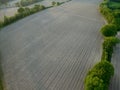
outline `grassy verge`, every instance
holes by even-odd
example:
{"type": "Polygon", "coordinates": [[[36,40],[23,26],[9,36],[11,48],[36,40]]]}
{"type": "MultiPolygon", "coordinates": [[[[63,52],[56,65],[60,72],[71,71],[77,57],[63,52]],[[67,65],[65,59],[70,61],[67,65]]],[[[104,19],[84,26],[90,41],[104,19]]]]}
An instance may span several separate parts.
{"type": "Polygon", "coordinates": [[[113,51],[113,47],[118,43],[120,43],[120,40],[116,37],[117,33],[117,31],[120,31],[120,9],[119,7],[120,3],[118,2],[112,2],[108,0],[104,0],[100,5],[100,11],[106,20],[107,20],[108,24],[102,27],[100,31],[104,38],[103,46],[103,50],[102,54],[101,61],[92,68],[88,73],[85,79],[85,90],[108,90],[111,77],[114,75],[114,68],[112,64],[110,63],[111,61],[111,59],[113,51]]]}

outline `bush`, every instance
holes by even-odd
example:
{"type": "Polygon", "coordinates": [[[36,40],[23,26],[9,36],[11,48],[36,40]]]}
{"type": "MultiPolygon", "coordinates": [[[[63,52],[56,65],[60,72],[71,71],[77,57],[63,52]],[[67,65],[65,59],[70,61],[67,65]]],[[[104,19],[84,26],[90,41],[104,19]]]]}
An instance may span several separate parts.
{"type": "Polygon", "coordinates": [[[17,6],[22,6],[20,5],[25,6],[26,6],[39,2],[44,1],[42,0],[21,0],[21,1],[16,3],[17,6]]]}
{"type": "Polygon", "coordinates": [[[22,13],[26,10],[22,7],[21,7],[18,9],[18,13],[22,13]]]}
{"type": "Polygon", "coordinates": [[[104,42],[108,42],[109,43],[113,46],[114,46],[119,43],[120,43],[120,40],[116,37],[106,37],[104,41],[104,42]]]}
{"type": "Polygon", "coordinates": [[[100,11],[104,16],[109,24],[110,23],[112,22],[114,18],[114,14],[112,10],[109,8],[108,7],[108,3],[109,5],[108,1],[105,2],[100,5],[100,11]]]}
{"type": "Polygon", "coordinates": [[[114,18],[114,21],[113,19],[112,24],[115,24],[117,28],[117,31],[120,31],[120,18],[114,18]]]}
{"type": "Polygon", "coordinates": [[[33,9],[36,11],[36,12],[41,10],[40,7],[40,5],[35,5],[33,9]]]}
{"type": "Polygon", "coordinates": [[[32,10],[34,11],[32,12],[37,12],[41,10],[45,9],[45,6],[41,5],[35,5],[32,10]]]}
{"type": "Polygon", "coordinates": [[[52,3],[52,5],[53,7],[56,3],[54,0],[52,3]]]}
{"type": "Polygon", "coordinates": [[[4,27],[3,26],[3,22],[1,20],[0,22],[0,28],[4,27]]]}
{"type": "Polygon", "coordinates": [[[9,24],[10,22],[9,18],[6,16],[4,16],[4,21],[3,25],[5,26],[9,24]]]}
{"type": "Polygon", "coordinates": [[[115,36],[117,33],[117,29],[116,25],[110,24],[103,26],[101,30],[101,33],[104,34],[102,35],[107,37],[111,36],[115,36]]]}
{"type": "Polygon", "coordinates": [[[16,17],[14,16],[13,16],[9,17],[10,24],[12,22],[14,22],[16,21],[16,17]]]}
{"type": "Polygon", "coordinates": [[[110,63],[106,61],[102,61],[100,62],[93,67],[88,73],[85,79],[85,90],[108,90],[108,87],[110,80],[114,73],[114,69],[111,63],[110,63]]]}
{"type": "Polygon", "coordinates": [[[43,5],[40,5],[40,9],[43,10],[47,8],[43,5]]]}
{"type": "Polygon", "coordinates": [[[116,44],[120,42],[120,40],[118,38],[114,37],[109,37],[105,38],[105,39],[103,43],[103,47],[102,60],[112,61],[111,60],[112,55],[113,51],[113,48],[116,44]]]}
{"type": "Polygon", "coordinates": [[[120,18],[120,10],[116,10],[114,13],[114,17],[116,18],[120,18]]]}
{"type": "Polygon", "coordinates": [[[53,1],[52,4],[52,6],[57,6],[61,4],[58,2],[53,1]]]}

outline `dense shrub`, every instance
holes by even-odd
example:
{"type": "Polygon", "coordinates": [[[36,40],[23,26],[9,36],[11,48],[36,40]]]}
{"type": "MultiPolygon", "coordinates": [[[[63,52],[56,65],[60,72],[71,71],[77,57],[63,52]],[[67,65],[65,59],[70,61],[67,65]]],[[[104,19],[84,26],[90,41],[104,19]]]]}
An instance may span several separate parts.
{"type": "Polygon", "coordinates": [[[4,23],[3,24],[4,26],[9,24],[10,22],[9,18],[6,16],[4,16],[4,23]]]}
{"type": "Polygon", "coordinates": [[[19,2],[15,3],[17,7],[26,6],[39,2],[44,0],[22,0],[19,2]]]}
{"type": "Polygon", "coordinates": [[[4,22],[0,21],[0,28],[3,27],[3,23],[4,22]]]}
{"type": "Polygon", "coordinates": [[[106,25],[101,28],[101,32],[104,36],[108,37],[111,36],[115,36],[117,33],[117,29],[116,25],[111,24],[107,24],[109,25],[106,25]]]}
{"type": "Polygon", "coordinates": [[[103,43],[103,47],[102,60],[106,60],[111,61],[112,54],[113,52],[113,48],[116,44],[120,42],[120,40],[118,38],[114,37],[109,37],[105,38],[105,39],[103,43]]]}
{"type": "Polygon", "coordinates": [[[116,18],[120,18],[120,10],[116,10],[114,13],[114,17],[116,18]]]}
{"type": "Polygon", "coordinates": [[[100,7],[100,11],[104,16],[109,24],[110,23],[112,22],[114,18],[114,14],[112,10],[109,8],[108,7],[108,2],[105,2],[101,4],[100,7]]]}
{"type": "Polygon", "coordinates": [[[41,10],[45,9],[45,6],[41,5],[36,5],[30,10],[33,10],[33,12],[37,12],[41,10]]]}
{"type": "Polygon", "coordinates": [[[108,42],[109,43],[113,46],[114,46],[118,43],[120,43],[120,40],[116,37],[106,37],[104,41],[104,42],[108,42]]]}
{"type": "Polygon", "coordinates": [[[112,24],[115,24],[117,28],[117,31],[120,31],[120,17],[118,18],[114,18],[114,21],[113,19],[112,24]]]}
{"type": "Polygon", "coordinates": [[[22,13],[26,10],[22,7],[21,7],[18,9],[18,13],[22,13]]]}
{"type": "Polygon", "coordinates": [[[120,9],[120,3],[119,2],[109,1],[109,6],[108,7],[113,10],[120,9]]]}
{"type": "Polygon", "coordinates": [[[85,79],[85,90],[108,90],[108,87],[110,80],[114,73],[114,69],[112,65],[113,64],[111,64],[107,61],[102,61],[100,62],[93,67],[88,73],[85,79]]]}
{"type": "Polygon", "coordinates": [[[52,4],[52,6],[57,6],[61,4],[58,2],[53,1],[52,4]]]}

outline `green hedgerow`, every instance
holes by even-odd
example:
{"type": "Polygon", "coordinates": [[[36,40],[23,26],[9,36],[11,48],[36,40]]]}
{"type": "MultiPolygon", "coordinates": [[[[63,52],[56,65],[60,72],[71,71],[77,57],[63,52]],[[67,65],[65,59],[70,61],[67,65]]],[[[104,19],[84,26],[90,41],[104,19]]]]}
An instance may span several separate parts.
{"type": "Polygon", "coordinates": [[[103,48],[102,59],[104,60],[111,61],[112,54],[113,52],[113,48],[116,44],[120,42],[120,40],[116,37],[109,37],[105,38],[105,39],[103,43],[103,48]]]}

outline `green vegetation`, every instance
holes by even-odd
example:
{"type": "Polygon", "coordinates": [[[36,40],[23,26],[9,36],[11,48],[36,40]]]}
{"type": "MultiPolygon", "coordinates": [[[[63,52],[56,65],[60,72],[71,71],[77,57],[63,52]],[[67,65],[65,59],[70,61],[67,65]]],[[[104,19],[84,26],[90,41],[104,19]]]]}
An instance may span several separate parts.
{"type": "Polygon", "coordinates": [[[108,90],[108,86],[109,86],[110,79],[113,75],[114,73],[114,69],[112,65],[112,64],[107,61],[102,61],[97,64],[89,71],[85,80],[85,90],[108,90]]]}
{"type": "MultiPolygon", "coordinates": [[[[0,69],[0,90],[4,90],[3,85],[3,81],[2,78],[3,80],[2,72],[0,69]]],[[[0,66],[0,68],[1,68],[1,67],[0,66]]]]}
{"type": "Polygon", "coordinates": [[[103,47],[102,60],[111,61],[112,54],[113,52],[113,48],[116,44],[120,42],[120,40],[118,38],[114,37],[109,37],[105,38],[105,39],[103,43],[103,47]]]}
{"type": "Polygon", "coordinates": [[[26,10],[25,9],[21,7],[18,9],[18,13],[22,13],[26,10]]]}
{"type": "Polygon", "coordinates": [[[1,63],[1,53],[0,56],[0,90],[4,90],[3,83],[3,73],[1,63]]]}
{"type": "Polygon", "coordinates": [[[116,23],[119,24],[120,24],[120,19],[118,22],[118,20],[120,17],[120,7],[119,9],[120,5],[120,1],[119,3],[117,2],[110,2],[107,0],[104,1],[104,2],[100,4],[100,11],[103,15],[109,24],[110,23],[116,24],[116,23]],[[115,23],[113,23],[113,22],[114,22],[115,23]]]}
{"type": "Polygon", "coordinates": [[[100,7],[100,11],[106,19],[108,23],[111,23],[113,21],[114,17],[112,10],[108,8],[107,4],[109,4],[105,2],[101,4],[100,7]]]}
{"type": "Polygon", "coordinates": [[[101,30],[101,33],[104,34],[102,35],[107,37],[111,36],[115,36],[117,33],[117,29],[116,25],[112,24],[108,24],[108,25],[103,26],[101,30]]]}
{"type": "Polygon", "coordinates": [[[85,90],[108,90],[109,85],[111,77],[112,77],[114,73],[114,69],[112,64],[110,64],[111,59],[113,51],[114,46],[118,43],[120,43],[120,40],[116,37],[115,36],[117,35],[117,31],[119,31],[120,29],[120,3],[116,2],[112,2],[115,1],[120,1],[120,0],[114,0],[108,1],[110,0],[104,0],[100,5],[100,11],[103,15],[107,21],[108,23],[108,25],[103,26],[100,31],[105,38],[104,39],[103,46],[103,50],[102,55],[101,62],[100,62],[93,67],[88,73],[85,79],[85,90]]]}
{"type": "Polygon", "coordinates": [[[52,4],[52,6],[57,6],[61,4],[58,2],[53,1],[52,4]]]}
{"type": "MultiPolygon", "coordinates": [[[[120,9],[120,2],[116,2],[112,1],[110,2],[109,3],[109,8],[114,9],[120,9]]],[[[119,0],[119,1],[120,1],[120,0],[119,0]]]]}
{"type": "Polygon", "coordinates": [[[116,8],[112,9],[114,8],[110,5],[113,4],[114,4],[114,7],[118,5],[119,4],[120,6],[120,3],[106,0],[102,3],[101,2],[100,9],[101,13],[103,14],[105,18],[108,22],[108,25],[104,25],[106,26],[102,27],[101,32],[103,36],[108,37],[107,39],[106,37],[103,43],[103,48],[102,59],[106,60],[111,61],[111,59],[113,51],[113,47],[118,43],[119,43],[119,39],[115,37],[116,36],[118,30],[119,32],[120,28],[120,25],[119,27],[120,23],[120,9],[116,8]],[[110,36],[115,36],[113,37],[112,37],[110,36]],[[114,45],[113,43],[114,41],[114,45]]]}
{"type": "MultiPolygon", "coordinates": [[[[18,9],[18,13],[13,16],[10,17],[4,16],[4,21],[0,21],[0,28],[1,28],[8,25],[21,19],[25,17],[33,14],[48,8],[53,7],[53,6],[45,7],[44,5],[34,5],[34,7],[32,8],[25,7],[21,7],[18,9]]],[[[54,2],[55,4],[54,6],[56,6],[60,5],[66,2],[58,3],[60,2],[54,2]]],[[[68,2],[68,1],[67,0],[67,2],[68,2]]],[[[53,3],[53,2],[52,2],[52,3],[53,3]]]]}
{"type": "Polygon", "coordinates": [[[16,3],[16,6],[20,7],[22,6],[26,6],[39,2],[44,0],[21,0],[21,1],[16,3]]]}
{"type": "Polygon", "coordinates": [[[112,24],[116,25],[117,29],[117,31],[120,31],[120,18],[115,18],[112,22],[112,24]]]}
{"type": "Polygon", "coordinates": [[[109,1],[120,2],[120,0],[111,0],[109,1]]]}
{"type": "MultiPolygon", "coordinates": [[[[109,61],[110,61],[112,56],[113,50],[114,45],[109,42],[114,41],[114,44],[116,42],[117,44],[119,40],[115,37],[113,38],[114,37],[111,38],[110,36],[116,36],[118,30],[119,32],[120,28],[120,9],[118,8],[114,8],[114,10],[112,6],[110,6],[112,2],[112,4],[113,4],[113,0],[111,3],[111,1],[105,0],[102,4],[101,2],[100,9],[101,13],[103,14],[105,18],[108,22],[108,25],[105,25],[101,30],[101,34],[102,32],[103,36],[107,37],[106,36],[110,38],[108,39],[109,38],[106,39],[105,37],[105,40],[103,44],[103,51],[102,58],[107,59],[109,61]]],[[[120,3],[116,2],[114,2],[114,6],[117,6],[119,4],[120,6],[120,3]]]]}
{"type": "Polygon", "coordinates": [[[18,9],[18,13],[13,16],[10,17],[4,16],[4,21],[2,22],[0,22],[0,28],[1,28],[14,22],[25,17],[35,13],[43,10],[47,8],[48,7],[46,7],[42,5],[36,5],[32,8],[30,8],[24,7],[26,8],[21,7],[18,9]]]}
{"type": "MultiPolygon", "coordinates": [[[[51,7],[60,5],[66,2],[59,3],[60,2],[55,2],[55,5],[47,7],[46,7],[43,5],[34,5],[34,7],[32,8],[25,7],[21,7],[18,9],[18,13],[13,16],[10,17],[4,16],[4,21],[0,21],[0,29],[6,26],[19,20],[30,15],[38,12],[51,7]]],[[[0,65],[0,90],[4,90],[3,83],[3,77],[1,63],[0,65]]],[[[67,2],[69,1],[65,1],[67,2]]]]}
{"type": "MultiPolygon", "coordinates": [[[[62,3],[56,2],[52,2],[53,6],[46,7],[43,5],[34,5],[34,7],[32,8],[25,7],[21,7],[18,9],[18,13],[13,16],[10,17],[4,16],[4,21],[0,21],[0,28],[4,27],[19,20],[23,18],[38,12],[48,8],[52,8],[51,7],[60,5],[66,2],[67,2],[72,0],[67,0],[69,1],[61,2],[62,3]]],[[[25,1],[29,1],[29,0],[25,0],[25,1]]],[[[33,0],[31,0],[31,1],[35,1],[33,0]]],[[[40,0],[35,0],[37,1],[38,1],[40,0]]],[[[24,1],[24,0],[23,0],[23,1],[24,1]]]]}

